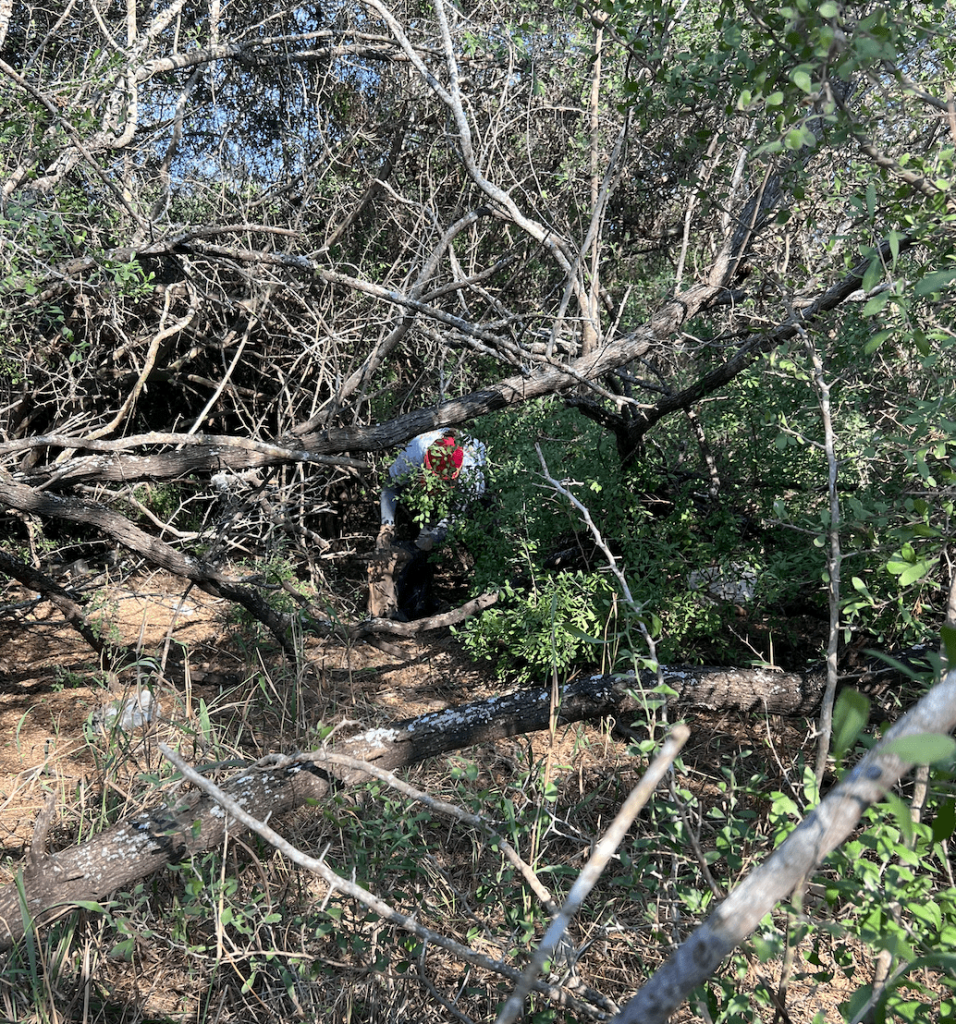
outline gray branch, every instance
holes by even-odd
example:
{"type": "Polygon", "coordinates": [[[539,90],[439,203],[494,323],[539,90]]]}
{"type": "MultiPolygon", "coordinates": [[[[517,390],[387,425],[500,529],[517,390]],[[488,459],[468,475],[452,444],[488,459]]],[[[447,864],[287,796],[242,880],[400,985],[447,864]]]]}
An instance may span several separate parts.
{"type": "Polygon", "coordinates": [[[761,920],[780,902],[803,885],[814,868],[849,836],[865,810],[883,797],[912,766],[892,752],[892,742],[902,737],[946,733],[956,727],[956,673],[954,669],[887,733],[883,740],[865,756],[763,864],[753,871],[687,940],[614,1019],[613,1024],[664,1024],[684,999],[716,970],[722,960],[755,929],[761,920]]]}

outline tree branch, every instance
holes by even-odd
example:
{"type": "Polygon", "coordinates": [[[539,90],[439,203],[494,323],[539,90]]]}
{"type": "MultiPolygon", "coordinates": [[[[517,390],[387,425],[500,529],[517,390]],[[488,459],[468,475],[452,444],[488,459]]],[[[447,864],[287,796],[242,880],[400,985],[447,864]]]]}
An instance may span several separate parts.
{"type": "Polygon", "coordinates": [[[760,921],[782,900],[806,883],[811,871],[852,832],[865,809],[882,798],[912,766],[892,751],[893,741],[906,737],[949,732],[956,726],[956,670],[935,686],[912,710],[888,730],[882,741],[871,750],[763,864],[751,873],[677,951],[625,1007],[612,1024],[664,1024],[689,993],[711,975],[725,957],[756,928],[760,921]]]}

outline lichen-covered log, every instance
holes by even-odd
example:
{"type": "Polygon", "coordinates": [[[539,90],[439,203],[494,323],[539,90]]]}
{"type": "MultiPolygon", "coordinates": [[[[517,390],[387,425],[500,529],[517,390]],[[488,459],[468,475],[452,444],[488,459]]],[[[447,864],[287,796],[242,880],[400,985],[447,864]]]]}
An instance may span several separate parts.
{"type": "MultiPolygon", "coordinates": [[[[657,687],[657,674],[647,673],[640,678],[599,675],[577,680],[562,689],[557,709],[552,707],[551,687],[530,688],[371,729],[335,742],[334,750],[391,770],[465,747],[549,728],[554,714],[559,724],[613,717],[627,725],[644,715],[642,695],[657,687]]],[[[219,844],[228,824],[219,806],[199,795],[169,797],[80,845],[50,854],[36,844],[22,871],[28,917],[42,923],[76,900],[96,900],[154,871],[219,844]]],[[[707,668],[671,668],[663,671],[664,682],[677,693],[671,703],[683,708],[734,709],[750,712],[792,715],[811,714],[820,698],[826,676],[822,669],[801,673],[782,673],[759,669],[707,668]]],[[[361,780],[361,772],[338,769],[334,778],[304,756],[290,766],[251,765],[221,787],[255,818],[273,818],[311,800],[324,800],[333,785],[349,785],[361,780]]],[[[25,934],[17,886],[11,883],[0,889],[0,948],[7,948],[25,934]]]]}
{"type": "MultiPolygon", "coordinates": [[[[220,843],[228,824],[218,804],[195,795],[164,801],[125,820],[83,844],[51,854],[35,848],[25,863],[22,880],[29,917],[41,923],[61,912],[63,907],[79,900],[96,900],[146,875],[220,843]]],[[[537,688],[395,723],[338,741],[334,750],[392,769],[421,761],[437,754],[513,734],[547,728],[550,723],[549,689],[537,688]]],[[[274,817],[312,800],[324,800],[333,784],[347,784],[360,779],[360,773],[342,772],[336,780],[306,760],[282,767],[249,767],[221,787],[255,818],[274,817]]],[[[607,676],[568,689],[560,719],[570,721],[610,713],[625,699],[623,691],[607,676]]],[[[25,934],[17,886],[10,882],[0,890],[0,948],[7,948],[25,934]]]]}
{"type": "MultiPolygon", "coordinates": [[[[804,672],[781,672],[770,669],[755,669],[708,667],[671,668],[663,671],[664,683],[678,694],[673,703],[678,707],[717,710],[738,710],[787,715],[811,715],[819,705],[826,679],[825,668],[819,666],[804,672]]],[[[645,685],[650,681],[645,677],[645,685]]]]}
{"type": "MultiPolygon", "coordinates": [[[[59,916],[68,905],[80,900],[97,900],[153,872],[217,845],[222,839],[227,825],[222,812],[209,798],[190,796],[152,807],[126,819],[87,842],[50,855],[34,846],[21,871],[28,917],[40,925],[59,916]]],[[[321,799],[328,793],[328,779],[309,766],[294,766],[282,771],[263,772],[250,769],[228,783],[229,792],[253,814],[281,813],[304,803],[308,798],[321,799]]],[[[0,890],[0,949],[5,949],[24,935],[24,916],[16,883],[9,883],[0,890]]]]}

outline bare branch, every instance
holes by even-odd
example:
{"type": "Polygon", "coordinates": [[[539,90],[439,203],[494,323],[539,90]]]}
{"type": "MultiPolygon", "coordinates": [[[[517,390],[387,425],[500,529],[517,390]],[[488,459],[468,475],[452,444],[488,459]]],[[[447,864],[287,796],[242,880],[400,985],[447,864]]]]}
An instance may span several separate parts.
{"type": "Polygon", "coordinates": [[[584,902],[625,837],[634,820],[650,799],[690,736],[690,729],[680,724],[674,728],[640,781],[632,790],[604,835],[595,846],[592,855],[574,883],[559,914],[552,922],[537,948],[531,962],[522,975],[521,980],[499,1013],[495,1024],[512,1024],[520,1015],[524,999],[532,987],[534,981],[556,949],[565,931],[584,902]]]}

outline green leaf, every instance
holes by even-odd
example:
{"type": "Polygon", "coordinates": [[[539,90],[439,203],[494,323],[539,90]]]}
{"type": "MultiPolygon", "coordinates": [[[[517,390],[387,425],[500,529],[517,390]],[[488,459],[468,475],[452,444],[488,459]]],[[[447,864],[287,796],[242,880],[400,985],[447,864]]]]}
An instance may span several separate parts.
{"type": "Polygon", "coordinates": [[[932,824],[932,843],[938,843],[949,839],[956,829],[956,800],[950,799],[941,806],[932,824]]]}
{"type": "MultiPolygon", "coordinates": [[[[865,304],[862,310],[862,316],[871,316],[881,311],[885,306],[891,297],[891,293],[887,290],[885,290],[870,298],[865,304]]],[[[891,332],[888,330],[882,333],[886,336],[891,332]]],[[[873,350],[867,348],[868,352],[873,350]]]]}
{"type": "Polygon", "coordinates": [[[131,937],[117,942],[110,950],[108,955],[112,958],[129,961],[132,957],[135,947],[136,942],[135,938],[131,937]]]}
{"type": "Polygon", "coordinates": [[[838,5],[832,0],[826,0],[819,6],[818,13],[821,18],[834,18],[838,16],[839,12],[838,5]]]}
{"type": "Polygon", "coordinates": [[[910,806],[895,793],[890,792],[886,794],[885,800],[899,827],[907,847],[912,847],[914,828],[910,806]]]}
{"type": "Polygon", "coordinates": [[[840,692],[834,707],[834,734],[833,744],[834,756],[839,760],[851,747],[867,724],[871,701],[865,696],[849,687],[840,692]]]}
{"type": "Polygon", "coordinates": [[[916,582],[926,576],[939,561],[939,557],[936,557],[922,560],[910,566],[900,574],[899,579],[900,586],[906,587],[916,582]]]}
{"type": "Polygon", "coordinates": [[[928,764],[951,759],[956,753],[956,741],[949,735],[938,733],[927,733],[923,734],[901,737],[888,743],[883,749],[887,752],[892,753],[904,760],[916,764],[928,764]]]}
{"type": "Polygon", "coordinates": [[[70,905],[76,907],[95,913],[109,913],[109,907],[117,905],[116,901],[112,901],[106,906],[95,901],[81,900],[73,900],[70,905]]]}
{"type": "Polygon", "coordinates": [[[927,295],[940,290],[954,280],[956,280],[956,268],[952,268],[947,270],[939,270],[926,275],[917,282],[914,288],[915,295],[927,295]]]}
{"type": "Polygon", "coordinates": [[[798,70],[793,73],[792,78],[795,85],[804,92],[808,94],[813,91],[813,84],[810,76],[805,70],[798,70]]]}
{"type": "MultiPolygon", "coordinates": [[[[864,354],[868,355],[878,350],[882,345],[894,332],[892,329],[884,329],[871,336],[864,346],[864,354]]],[[[886,300],[882,297],[888,294],[882,292],[880,296],[876,296],[872,302],[876,299],[882,299],[881,307],[886,300]]],[[[863,314],[868,316],[868,310],[870,305],[869,301],[864,308],[863,314]]]]}
{"type": "Polygon", "coordinates": [[[929,677],[930,673],[928,667],[918,665],[906,664],[880,650],[867,649],[866,653],[888,665],[901,675],[920,683],[925,683],[929,677]]]}
{"type": "Polygon", "coordinates": [[[595,637],[579,629],[571,624],[563,624],[563,629],[571,636],[584,642],[596,645],[607,645],[610,641],[595,637]]]}
{"type": "Polygon", "coordinates": [[[947,662],[950,667],[956,667],[956,628],[944,624],[941,628],[941,637],[947,662]]]}
{"type": "Polygon", "coordinates": [[[864,275],[861,287],[864,292],[869,292],[880,283],[883,276],[883,268],[881,262],[877,259],[872,259],[868,265],[864,275]]]}

